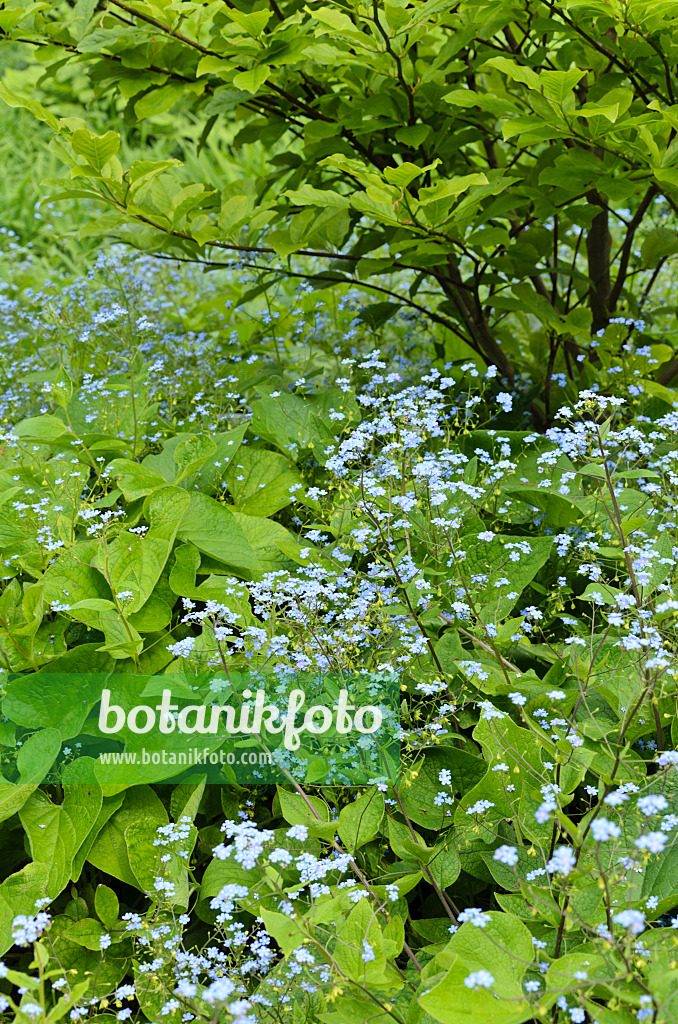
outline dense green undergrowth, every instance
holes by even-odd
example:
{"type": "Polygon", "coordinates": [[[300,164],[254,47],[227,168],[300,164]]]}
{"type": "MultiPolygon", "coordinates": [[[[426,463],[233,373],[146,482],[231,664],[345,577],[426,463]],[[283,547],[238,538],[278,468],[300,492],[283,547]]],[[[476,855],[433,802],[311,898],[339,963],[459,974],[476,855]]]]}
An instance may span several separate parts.
{"type": "Polygon", "coordinates": [[[342,1022],[363,1019],[455,1023],[473,1014],[502,1024],[536,1019],[617,1021],[675,1017],[676,825],[674,619],[677,418],[670,394],[645,394],[651,355],[631,342],[625,366],[591,367],[598,381],[565,406],[546,435],[524,429],[519,403],[496,374],[470,362],[427,371],[404,323],[378,338],[360,318],[360,296],[334,308],[317,291],[281,292],[275,302],[230,309],[244,283],[236,267],[219,278],[118,250],[99,258],[87,277],[33,289],[31,255],[9,239],[17,276],[3,291],[4,375],[0,526],[4,567],[0,614],[4,693],[0,937],[8,970],[4,987],[20,1021],[69,1013],[76,1019],[204,1020],[342,1022]],[[401,690],[401,779],[317,790],[290,770],[290,786],[207,785],[198,770],[153,769],[126,787],[112,785],[72,737],[97,734],[96,710],[72,716],[78,689],[50,698],[49,675],[198,673],[210,668],[280,673],[398,673],[401,690]]]}

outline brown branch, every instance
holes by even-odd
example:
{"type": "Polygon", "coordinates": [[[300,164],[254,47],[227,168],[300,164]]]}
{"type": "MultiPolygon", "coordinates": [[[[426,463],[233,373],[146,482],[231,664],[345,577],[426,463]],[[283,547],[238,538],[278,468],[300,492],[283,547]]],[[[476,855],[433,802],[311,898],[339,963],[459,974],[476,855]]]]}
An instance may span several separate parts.
{"type": "MultiPolygon", "coordinates": [[[[599,42],[578,25],[573,19],[567,17],[562,9],[558,9],[557,14],[575,32],[583,38],[598,52],[606,57],[624,71],[643,100],[647,103],[647,92],[651,93],[668,105],[671,103],[670,99],[664,96],[659,89],[655,86],[638,71],[623,60],[621,56],[599,42]]],[[[555,5],[551,4],[552,12],[555,5]]]]}
{"type": "Polygon", "coordinates": [[[610,293],[607,305],[609,315],[614,312],[627,276],[629,260],[633,247],[634,236],[658,190],[656,184],[652,183],[647,190],[635,214],[630,223],[620,251],[621,257],[615,283],[610,293]]]}
{"type": "Polygon", "coordinates": [[[377,0],[373,0],[373,21],[384,41],[386,50],[395,62],[398,81],[406,95],[408,104],[408,125],[414,125],[416,121],[416,114],[414,104],[412,87],[408,85],[404,77],[401,59],[399,55],[395,53],[392,47],[390,38],[388,34],[381,24],[379,17],[379,6],[377,0]]]}
{"type": "Polygon", "coordinates": [[[458,265],[452,256],[448,256],[447,263],[448,271],[447,275],[433,271],[434,276],[457,311],[475,345],[476,349],[481,352],[486,362],[496,365],[500,373],[511,383],[514,375],[513,366],[491,331],[487,317],[480,304],[477,293],[470,290],[462,280],[458,265]]]}
{"type": "Polygon", "coordinates": [[[605,327],[609,320],[608,305],[610,294],[610,265],[611,239],[608,212],[598,191],[594,187],[588,194],[589,202],[600,207],[600,212],[594,217],[586,238],[586,244],[588,259],[588,272],[590,281],[589,302],[592,315],[591,329],[593,333],[605,327]]]}

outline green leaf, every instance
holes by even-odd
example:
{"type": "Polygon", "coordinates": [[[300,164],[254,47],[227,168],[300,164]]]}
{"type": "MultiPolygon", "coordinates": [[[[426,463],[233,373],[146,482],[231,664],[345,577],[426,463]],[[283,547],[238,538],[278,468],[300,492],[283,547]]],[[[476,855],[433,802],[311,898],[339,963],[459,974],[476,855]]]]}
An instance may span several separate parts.
{"type": "Polygon", "coordinates": [[[647,380],[643,380],[643,389],[649,394],[663,401],[672,408],[678,400],[676,392],[655,381],[647,380]]]}
{"type": "Polygon", "coordinates": [[[291,793],[279,786],[277,790],[283,816],[290,825],[301,824],[307,826],[310,835],[328,839],[335,837],[336,825],[330,822],[329,809],[325,801],[318,797],[310,796],[303,796],[298,793],[291,793]]]}
{"type": "Polygon", "coordinates": [[[388,984],[388,979],[385,973],[386,961],[383,936],[378,916],[367,899],[360,901],[351,911],[346,921],[338,934],[333,956],[340,969],[349,979],[367,986],[379,986],[388,984]],[[364,941],[369,944],[374,958],[366,963],[363,959],[364,941]]]}
{"type": "Polygon", "coordinates": [[[248,13],[241,12],[237,7],[230,7],[227,14],[229,19],[233,21],[255,38],[261,36],[272,14],[271,10],[259,10],[248,13]]]}
{"type": "Polygon", "coordinates": [[[177,474],[173,484],[178,484],[183,480],[197,472],[209,458],[216,454],[217,445],[210,435],[199,435],[187,438],[179,443],[174,450],[174,459],[177,469],[177,474]]]}
{"type": "Polygon", "coordinates": [[[486,544],[469,544],[465,566],[469,574],[484,574],[488,576],[487,584],[478,593],[476,600],[483,604],[482,617],[485,622],[506,617],[514,606],[516,599],[505,596],[509,593],[521,593],[531,582],[549,558],[553,544],[553,537],[533,536],[528,537],[506,534],[496,534],[493,540],[486,544]],[[510,586],[495,587],[495,583],[510,577],[510,586]]]}
{"type": "Polygon", "coordinates": [[[444,890],[455,882],[461,871],[460,856],[450,838],[435,846],[431,856],[426,863],[425,878],[430,874],[440,889],[444,890]]]}
{"type": "MultiPolygon", "coordinates": [[[[171,551],[178,529],[192,501],[183,489],[164,486],[156,490],[146,499],[147,515],[151,525],[143,536],[128,532],[121,533],[113,543],[98,551],[95,562],[98,568],[107,575],[114,593],[131,592],[132,596],[125,604],[126,613],[136,612],[145,604],[154,589],[171,551]]],[[[117,616],[112,615],[101,620],[113,629],[117,616]]]]}
{"type": "Polygon", "coordinates": [[[436,643],[435,648],[436,657],[441,667],[446,674],[452,675],[456,674],[458,662],[464,658],[464,655],[460,640],[459,635],[454,629],[447,629],[436,643]]]}
{"type": "MultiPolygon", "coordinates": [[[[272,571],[282,568],[289,568],[292,563],[303,565],[307,564],[307,558],[302,557],[299,538],[280,524],[266,518],[245,515],[234,511],[233,520],[239,526],[255,554],[261,572],[272,571]]],[[[316,551],[316,557],[322,562],[322,556],[316,551]]]]}
{"type": "Polygon", "coordinates": [[[247,71],[239,73],[234,76],[233,83],[236,87],[251,94],[257,93],[270,75],[271,69],[265,66],[259,66],[247,71]]]}
{"type": "Polygon", "coordinates": [[[263,919],[266,930],[276,941],[286,956],[302,945],[307,938],[303,925],[300,921],[285,914],[266,909],[260,905],[259,914],[263,919]]]}
{"type": "Polygon", "coordinates": [[[469,922],[463,924],[447,945],[446,952],[455,957],[445,977],[418,1000],[421,1007],[441,1024],[471,1024],[472,1020],[486,1021],[490,1024],[519,1024],[532,1019],[532,1010],[523,992],[521,980],[526,968],[535,959],[531,933],[519,919],[511,915],[491,912],[485,928],[478,928],[469,922]],[[471,989],[463,983],[471,973],[482,969],[489,970],[495,980],[491,989],[471,989]]]}
{"type": "Polygon", "coordinates": [[[414,766],[415,775],[409,787],[401,783],[400,794],[404,809],[410,820],[429,829],[438,831],[451,821],[447,805],[437,806],[434,801],[442,787],[439,778],[440,771],[445,769],[451,772],[452,779],[451,788],[455,794],[466,794],[485,776],[489,766],[483,760],[457,748],[447,746],[443,749],[427,750],[422,760],[417,761],[414,766]]]}
{"type": "Polygon", "coordinates": [[[146,118],[159,115],[172,108],[184,93],[184,88],[181,83],[169,83],[158,88],[152,88],[134,104],[134,111],[138,121],[146,118]]]}
{"type": "MultiPolygon", "coordinates": [[[[156,844],[157,833],[155,824],[136,820],[125,829],[125,838],[130,866],[137,880],[138,887],[153,899],[158,902],[166,898],[174,905],[185,910],[188,906],[189,895],[188,882],[188,860],[173,853],[169,862],[162,862],[161,858],[166,852],[164,848],[156,844]],[[174,885],[174,891],[170,893],[157,891],[154,884],[157,877],[164,877],[174,885]]],[[[192,826],[190,837],[186,840],[185,849],[191,854],[197,834],[192,826]]]]}
{"type": "Polygon", "coordinates": [[[138,889],[139,882],[130,864],[129,854],[126,837],[127,827],[136,823],[154,827],[167,824],[167,814],[160,800],[148,786],[137,786],[126,791],[123,804],[103,826],[94,840],[88,854],[87,859],[94,867],[138,889]]]}
{"type": "Polygon", "coordinates": [[[58,753],[61,745],[61,737],[59,731],[53,728],[47,728],[41,731],[33,733],[22,745],[17,758],[17,767],[22,785],[38,784],[42,782],[58,753]]]}
{"type": "Polygon", "coordinates": [[[86,918],[76,922],[66,931],[66,935],[69,941],[83,946],[88,949],[98,951],[100,948],[100,940],[102,935],[106,934],[106,928],[100,922],[90,918],[86,918]]]}
{"type": "MultiPolygon", "coordinates": [[[[362,322],[367,323],[372,329],[376,330],[392,319],[399,310],[403,308],[402,304],[388,301],[364,305],[358,314],[357,319],[362,322]]],[[[361,267],[366,261],[362,259],[361,267]]]]}
{"type": "Polygon", "coordinates": [[[110,158],[118,152],[120,145],[120,136],[111,130],[101,137],[86,129],[78,129],[71,134],[69,141],[75,153],[84,157],[91,166],[101,171],[110,158]]]}
{"type": "Polygon", "coordinates": [[[31,862],[19,871],[6,878],[0,885],[0,955],[4,954],[14,943],[12,936],[12,924],[16,916],[20,914],[31,915],[35,913],[35,902],[45,895],[48,873],[48,867],[44,864],[31,862]]]}
{"type": "Polygon", "coordinates": [[[58,133],[62,131],[63,127],[58,118],[51,113],[39,103],[33,100],[16,95],[4,82],[0,82],[0,98],[11,107],[22,107],[30,111],[36,118],[45,123],[54,131],[58,133]]]}
{"type": "Polygon", "coordinates": [[[118,899],[114,891],[104,884],[99,884],[95,892],[95,910],[100,920],[107,929],[111,929],[116,925],[119,915],[119,904],[118,899]]]}
{"type": "Polygon", "coordinates": [[[191,495],[189,507],[183,518],[177,533],[179,539],[191,542],[200,551],[239,571],[257,572],[261,566],[256,553],[247,538],[233,511],[227,506],[219,503],[205,494],[197,493],[191,495]]]}
{"type": "Polygon", "coordinates": [[[344,807],[340,813],[337,829],[342,842],[349,852],[353,852],[373,839],[378,835],[385,808],[383,794],[375,788],[344,807]]]}
{"type": "MultiPolygon", "coordinates": [[[[98,674],[77,671],[69,672],[64,668],[57,682],[52,673],[43,671],[19,676],[11,680],[7,687],[7,695],[3,702],[3,713],[17,724],[26,727],[57,731],[61,741],[77,737],[90,710],[101,697],[101,678],[98,674]]],[[[38,734],[47,737],[44,732],[38,734]]]]}
{"type": "MultiPolygon", "coordinates": [[[[113,796],[104,796],[101,809],[87,836],[73,859],[72,876],[73,881],[77,881],[94,842],[106,823],[119,809],[124,800],[124,793],[120,792],[113,796]]],[[[82,770],[83,762],[86,763],[85,771],[93,777],[96,763],[92,758],[81,758],[64,769],[63,776],[65,782],[77,775],[75,771],[82,770]]]]}
{"type": "Polygon", "coordinates": [[[419,834],[410,826],[404,824],[389,815],[388,820],[388,835],[389,843],[394,853],[404,861],[414,859],[423,863],[427,863],[433,852],[432,848],[427,845],[419,834]]]}
{"type": "MultiPolygon", "coordinates": [[[[81,601],[96,599],[110,600],[112,595],[104,576],[92,565],[98,546],[96,542],[89,541],[79,542],[58,556],[54,562],[48,567],[42,578],[43,597],[46,607],[55,601],[61,604],[75,604],[81,601]]],[[[85,610],[81,613],[76,613],[72,616],[80,621],[88,621],[90,614],[85,610]]]]}
{"type": "Polygon", "coordinates": [[[678,252],[678,232],[667,227],[659,226],[650,231],[643,240],[641,248],[641,254],[645,267],[654,268],[663,259],[678,252]]]}
{"type": "Polygon", "coordinates": [[[575,87],[587,73],[584,69],[574,68],[567,71],[556,71],[542,69],[538,77],[538,86],[545,96],[561,105],[571,96],[575,87]]]}
{"type": "Polygon", "coordinates": [[[71,433],[70,429],[62,420],[50,415],[42,415],[22,420],[13,427],[13,432],[23,439],[29,441],[50,441],[59,439],[71,433]]]}
{"type": "Polygon", "coordinates": [[[587,463],[582,467],[577,469],[577,474],[582,476],[589,477],[599,480],[606,481],[607,479],[604,467],[596,463],[587,463]]]}
{"type": "Polygon", "coordinates": [[[144,497],[159,487],[165,486],[168,481],[159,473],[144,465],[125,459],[115,459],[110,463],[111,471],[111,477],[120,489],[127,501],[133,501],[139,498],[144,497]]]}
{"type": "Polygon", "coordinates": [[[431,133],[431,128],[425,124],[417,124],[412,126],[404,127],[397,129],[395,133],[396,140],[401,143],[414,149],[418,149],[431,133]]]}
{"type": "Polygon", "coordinates": [[[248,446],[240,449],[238,456],[230,465],[226,475],[229,490],[233,497],[235,509],[244,514],[264,517],[269,516],[290,504],[296,496],[304,493],[300,475],[296,469],[284,455],[248,446]]]}
{"type": "Polygon", "coordinates": [[[253,202],[251,197],[246,195],[237,195],[226,198],[222,204],[218,222],[220,230],[226,234],[230,234],[236,226],[241,224],[246,218],[250,216],[253,210],[253,202]]]}
{"type": "Polygon", "coordinates": [[[192,820],[196,818],[205,790],[206,776],[202,775],[195,778],[199,781],[180,784],[173,788],[171,796],[171,813],[173,820],[178,822],[184,817],[188,817],[192,820]]]}
{"type": "Polygon", "coordinates": [[[437,160],[430,164],[421,167],[408,161],[404,161],[395,167],[386,167],[383,172],[386,181],[400,188],[406,188],[414,180],[426,172],[436,167],[441,161],[437,160]]]}
{"type": "Polygon", "coordinates": [[[128,622],[132,629],[140,633],[155,633],[165,628],[170,622],[172,611],[170,605],[155,594],[151,594],[141,608],[127,617],[128,622]]]}
{"type": "Polygon", "coordinates": [[[49,891],[55,894],[61,891],[71,877],[74,859],[100,812],[103,798],[101,789],[95,781],[87,785],[65,786],[63,804],[53,804],[45,792],[37,791],[31,795],[19,812],[20,818],[27,835],[33,860],[49,867],[48,884],[49,891]]]}
{"type": "Polygon", "coordinates": [[[506,57],[500,56],[489,58],[482,67],[492,67],[499,70],[513,81],[526,85],[531,89],[540,91],[540,75],[530,68],[513,61],[506,57]]]}
{"type": "Polygon", "coordinates": [[[292,239],[290,231],[286,229],[280,229],[272,232],[267,236],[267,241],[279,256],[286,257],[295,252],[302,247],[300,241],[292,239]]]}
{"type": "MultiPolygon", "coordinates": [[[[246,422],[239,427],[229,431],[217,433],[211,436],[216,446],[216,450],[202,464],[195,473],[182,480],[179,485],[186,489],[192,489],[195,483],[199,482],[200,490],[206,493],[212,493],[219,489],[228,465],[238,451],[248,427],[246,422]]],[[[174,455],[181,444],[195,436],[187,433],[181,433],[164,441],[162,452],[147,456],[142,463],[143,468],[161,476],[166,483],[174,483],[177,472],[177,466],[174,455]]]]}
{"type": "Polygon", "coordinates": [[[294,205],[304,206],[309,205],[324,208],[328,207],[347,208],[350,206],[350,200],[345,196],[333,191],[317,189],[305,183],[300,189],[287,191],[283,193],[294,205]]]}
{"type": "Polygon", "coordinates": [[[208,864],[203,875],[199,895],[197,910],[201,919],[211,923],[215,922],[217,913],[210,905],[211,900],[218,895],[223,887],[228,884],[240,884],[247,887],[250,894],[247,898],[248,904],[257,893],[257,889],[262,883],[262,876],[258,867],[246,869],[231,857],[224,860],[213,858],[208,864]]]}
{"type": "Polygon", "coordinates": [[[550,489],[526,486],[515,487],[511,486],[503,489],[510,497],[518,500],[547,514],[549,523],[559,529],[572,525],[582,518],[586,514],[575,500],[550,489]]]}
{"type": "Polygon", "coordinates": [[[324,24],[340,33],[355,33],[356,27],[349,17],[344,13],[333,7],[323,6],[316,9],[312,12],[314,18],[324,24]]]}
{"type": "Polygon", "coordinates": [[[484,173],[479,172],[470,175],[450,178],[442,181],[434,186],[420,189],[418,199],[423,207],[433,202],[450,198],[455,198],[473,186],[487,184],[489,180],[484,173]]]}
{"type": "Polygon", "coordinates": [[[311,403],[296,395],[284,393],[275,398],[267,397],[251,402],[253,416],[250,430],[267,440],[296,460],[299,449],[311,448],[315,456],[321,462],[325,451],[333,437],[333,430],[314,409],[311,403]]]}

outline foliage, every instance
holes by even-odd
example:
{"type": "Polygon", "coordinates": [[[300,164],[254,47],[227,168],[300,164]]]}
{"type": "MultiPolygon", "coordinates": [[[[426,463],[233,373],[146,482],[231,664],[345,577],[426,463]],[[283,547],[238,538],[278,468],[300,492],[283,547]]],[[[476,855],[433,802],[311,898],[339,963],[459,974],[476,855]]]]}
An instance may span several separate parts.
{"type": "Polygon", "coordinates": [[[0,481],[0,534],[5,572],[0,600],[0,649],[5,663],[0,804],[5,862],[0,890],[0,943],[7,954],[3,1001],[11,1019],[181,1020],[349,1022],[361,1020],[461,1024],[473,1015],[491,1023],[675,1018],[676,832],[675,611],[676,419],[672,391],[653,396],[651,355],[640,345],[621,374],[608,364],[607,387],[581,393],[545,435],[524,431],[496,372],[467,363],[441,374],[399,354],[399,337],[369,352],[367,326],[341,310],[318,344],[312,321],[317,292],[290,296],[289,325],[305,317],[312,327],[284,352],[260,340],[260,354],[242,356],[242,339],[256,337],[254,303],[232,318],[230,347],[216,297],[247,285],[226,277],[199,280],[192,269],[112,252],[88,278],[5,301],[3,325],[11,342],[31,331],[41,345],[26,361],[8,361],[0,481]],[[281,672],[377,670],[401,675],[401,780],[354,789],[299,786],[209,786],[202,775],[163,769],[127,787],[102,783],[95,762],[72,747],[83,720],[97,730],[84,694],[64,692],[55,705],[43,697],[51,673],[199,672],[209,665],[281,672]],[[55,762],[63,767],[64,785],[46,783],[55,762]]]}
{"type": "MultiPolygon", "coordinates": [[[[559,374],[589,388],[596,370],[581,375],[577,362],[582,346],[617,319],[644,322],[650,343],[664,340],[674,308],[672,297],[651,307],[649,298],[678,246],[675,225],[675,4],[633,0],[465,2],[311,2],[169,3],[14,1],[5,5],[0,28],[7,38],[31,42],[44,73],[39,85],[48,91],[48,110],[29,92],[2,86],[5,101],[26,106],[55,132],[54,151],[71,166],[71,176],[52,182],[53,196],[92,199],[110,210],[91,230],[124,237],[144,249],[177,254],[213,267],[236,251],[260,269],[262,285],[289,276],[344,288],[358,282],[376,297],[368,316],[378,324],[403,307],[420,312],[436,325],[436,358],[465,359],[474,351],[511,383],[517,372],[530,375],[537,423],[550,422],[557,405],[552,392],[559,374]],[[214,160],[200,163],[182,130],[176,158],[125,160],[117,130],[63,114],[64,103],[49,83],[77,71],[98,103],[112,104],[128,125],[160,124],[170,110],[187,114],[200,127],[199,150],[214,131],[230,154],[255,141],[265,147],[260,166],[235,179],[214,160]]],[[[673,353],[661,352],[656,379],[665,384],[676,374],[673,353]]],[[[621,354],[620,339],[614,332],[601,343],[610,356],[621,354]]]]}
{"type": "Polygon", "coordinates": [[[670,260],[676,249],[674,175],[675,3],[614,0],[344,3],[9,1],[0,10],[4,229],[0,229],[0,844],[0,1018],[23,1024],[68,1020],[230,1024],[469,1024],[674,1022],[678,1017],[678,739],[676,666],[678,451],[670,260]],[[121,783],[98,759],[97,679],[133,689],[150,675],[153,694],[181,675],[189,696],[205,677],[273,673],[282,695],[302,677],[399,681],[401,775],[320,787],[289,757],[286,784],[213,784],[201,769],[156,764],[121,783]],[[52,182],[46,209],[38,182],[65,159],[72,176],[52,182]],[[101,244],[114,235],[148,254],[101,244]]]}

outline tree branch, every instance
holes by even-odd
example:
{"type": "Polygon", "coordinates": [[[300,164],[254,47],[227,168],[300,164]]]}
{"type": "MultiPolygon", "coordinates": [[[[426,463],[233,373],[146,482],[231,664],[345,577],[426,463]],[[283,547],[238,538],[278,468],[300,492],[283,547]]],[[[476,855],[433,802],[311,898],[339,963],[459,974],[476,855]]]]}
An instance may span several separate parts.
{"type": "Polygon", "coordinates": [[[448,275],[433,272],[441,287],[454,306],[474,343],[476,350],[480,352],[488,363],[496,365],[501,375],[507,378],[509,383],[513,381],[514,372],[512,364],[492,333],[486,316],[479,301],[477,294],[472,291],[468,294],[469,289],[462,280],[459,268],[451,255],[447,258],[448,275]]]}
{"type": "Polygon", "coordinates": [[[657,186],[653,182],[647,190],[633,218],[630,223],[622,245],[620,263],[615,282],[608,299],[608,311],[611,315],[615,310],[627,275],[629,261],[633,246],[634,236],[658,190],[657,186]]]}
{"type": "Polygon", "coordinates": [[[611,237],[609,229],[608,214],[605,203],[596,189],[592,189],[588,194],[589,202],[600,207],[600,211],[594,218],[586,238],[586,244],[588,259],[588,271],[590,280],[589,303],[592,315],[591,329],[594,333],[607,325],[609,317],[608,306],[610,295],[610,265],[611,237]]]}

